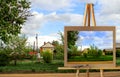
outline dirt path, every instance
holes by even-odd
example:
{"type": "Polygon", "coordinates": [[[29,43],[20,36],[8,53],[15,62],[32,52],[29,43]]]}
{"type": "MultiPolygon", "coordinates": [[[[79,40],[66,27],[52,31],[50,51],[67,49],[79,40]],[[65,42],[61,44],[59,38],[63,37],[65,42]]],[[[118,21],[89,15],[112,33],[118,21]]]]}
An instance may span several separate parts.
{"type": "MultiPolygon", "coordinates": [[[[51,73],[53,74],[49,73],[51,74],[48,73],[46,74],[0,74],[0,77],[75,77],[76,76],[75,73],[51,73]]],[[[104,73],[104,77],[120,77],[120,71],[118,72],[106,72],[104,73]]],[[[96,73],[90,73],[90,77],[100,77],[100,73],[98,72],[96,73]]],[[[86,77],[86,74],[84,73],[80,73],[80,76],[78,77],[86,77]]]]}

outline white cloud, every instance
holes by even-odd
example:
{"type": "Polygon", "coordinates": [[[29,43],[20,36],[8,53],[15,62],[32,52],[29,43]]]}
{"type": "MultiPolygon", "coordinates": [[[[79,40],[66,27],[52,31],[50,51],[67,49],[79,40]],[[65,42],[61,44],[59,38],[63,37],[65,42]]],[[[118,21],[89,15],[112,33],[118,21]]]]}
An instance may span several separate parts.
{"type": "Polygon", "coordinates": [[[21,32],[25,34],[32,35],[34,35],[39,32],[37,30],[40,28],[41,28],[41,27],[44,23],[45,22],[44,17],[45,16],[41,13],[35,12],[31,13],[34,15],[30,17],[29,17],[26,23],[24,24],[21,32]]]}
{"type": "Polygon", "coordinates": [[[120,5],[120,0],[99,0],[99,4],[101,5],[101,12],[104,14],[119,14],[120,12],[119,3],[120,5]]]}
{"type": "Polygon", "coordinates": [[[120,26],[116,26],[116,42],[120,43],[120,26]]]}
{"type": "Polygon", "coordinates": [[[78,0],[78,1],[86,3],[91,3],[95,4],[97,1],[98,0],[78,0]]]}
{"type": "MultiPolygon", "coordinates": [[[[56,40],[60,42],[61,41],[57,38],[60,37],[56,34],[50,34],[52,35],[48,35],[38,36],[38,47],[42,46],[44,43],[45,42],[52,42],[53,40],[57,41],[56,40]]],[[[37,41],[36,40],[35,36],[31,36],[30,38],[29,36],[27,42],[31,45],[33,46],[35,44],[33,43],[37,41]]]]}
{"type": "Polygon", "coordinates": [[[52,11],[59,10],[60,9],[64,10],[62,9],[68,8],[74,5],[72,4],[71,0],[48,0],[50,1],[46,0],[30,0],[31,4],[32,2],[32,7],[33,7],[45,10],[52,11]]]}
{"type": "Polygon", "coordinates": [[[75,25],[81,25],[82,24],[82,20],[83,16],[79,14],[72,14],[68,13],[62,14],[56,14],[56,12],[52,12],[52,13],[46,15],[42,13],[34,12],[33,13],[34,16],[30,17],[26,23],[24,25],[22,29],[22,33],[29,35],[35,35],[36,33],[40,33],[39,30],[42,26],[46,26],[44,24],[48,22],[50,22],[48,23],[52,22],[60,21],[66,24],[67,25],[72,25],[70,26],[75,25]]]}

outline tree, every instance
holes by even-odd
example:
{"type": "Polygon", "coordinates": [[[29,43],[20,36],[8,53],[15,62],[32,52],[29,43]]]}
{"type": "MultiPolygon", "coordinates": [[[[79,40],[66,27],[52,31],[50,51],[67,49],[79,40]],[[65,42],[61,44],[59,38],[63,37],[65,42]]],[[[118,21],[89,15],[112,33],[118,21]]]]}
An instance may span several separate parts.
{"type": "Polygon", "coordinates": [[[79,32],[77,31],[68,31],[67,38],[68,47],[69,49],[73,46],[74,46],[78,38],[78,36],[79,32]]]}
{"type": "Polygon", "coordinates": [[[12,36],[13,35],[17,35],[19,34],[22,27],[22,26],[29,16],[31,16],[30,12],[29,11],[30,6],[30,2],[27,1],[29,0],[0,0],[0,39],[5,43],[9,41],[9,40],[12,36]]]}
{"type": "Polygon", "coordinates": [[[17,61],[19,58],[23,58],[21,57],[23,56],[25,52],[24,52],[27,39],[23,36],[22,37],[18,36],[12,36],[12,38],[10,40],[8,45],[7,46],[12,50],[10,54],[11,56],[14,60],[14,65],[18,64],[17,63],[17,61]]]}
{"type": "Polygon", "coordinates": [[[100,57],[102,54],[102,50],[98,49],[98,47],[93,44],[94,45],[90,45],[90,49],[89,47],[87,55],[93,57],[100,57]]]}
{"type": "Polygon", "coordinates": [[[64,56],[63,53],[64,49],[63,48],[63,44],[61,44],[57,41],[53,41],[52,44],[55,46],[54,51],[54,59],[62,60],[61,59],[63,60],[64,56]]]}
{"type": "Polygon", "coordinates": [[[63,36],[62,32],[58,31],[60,32],[58,33],[60,36],[60,40],[64,46],[64,34],[63,36]]]}

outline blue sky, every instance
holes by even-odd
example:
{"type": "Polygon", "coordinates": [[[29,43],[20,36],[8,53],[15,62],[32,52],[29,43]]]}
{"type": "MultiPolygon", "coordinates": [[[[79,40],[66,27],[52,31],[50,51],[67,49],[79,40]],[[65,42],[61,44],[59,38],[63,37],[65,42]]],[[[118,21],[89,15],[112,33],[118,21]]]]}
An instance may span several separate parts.
{"type": "Polygon", "coordinates": [[[84,48],[88,48],[91,46],[89,45],[94,45],[98,47],[100,49],[112,49],[113,47],[113,35],[112,31],[80,31],[78,35],[79,37],[80,38],[76,41],[76,45],[80,48],[82,45],[82,51],[84,48]]]}
{"type": "Polygon", "coordinates": [[[119,37],[120,31],[120,10],[119,3],[120,5],[120,0],[29,0],[31,3],[31,10],[30,8],[31,13],[35,16],[30,17],[23,26],[22,30],[21,30],[28,38],[28,42],[32,45],[35,40],[35,35],[38,34],[39,42],[39,46],[41,46],[45,40],[45,42],[46,42],[54,40],[58,40],[59,42],[59,37],[58,33],[59,31],[63,32],[64,30],[64,26],[82,26],[83,22],[83,18],[84,14],[85,6],[87,3],[93,3],[94,5],[95,15],[97,26],[116,26],[117,32],[117,37],[116,41],[119,42],[120,42],[120,35],[119,37]]]}

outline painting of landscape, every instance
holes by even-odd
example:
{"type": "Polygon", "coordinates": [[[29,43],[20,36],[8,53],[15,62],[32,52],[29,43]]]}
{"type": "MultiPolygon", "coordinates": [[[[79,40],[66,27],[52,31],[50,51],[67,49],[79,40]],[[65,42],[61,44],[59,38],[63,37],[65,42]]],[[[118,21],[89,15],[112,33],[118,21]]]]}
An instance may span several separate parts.
{"type": "Polygon", "coordinates": [[[68,62],[88,62],[103,61],[113,61],[113,32],[111,31],[68,31],[67,34],[67,57],[68,62]]]}

